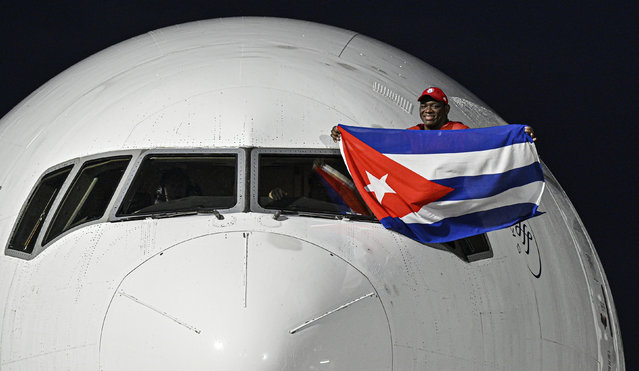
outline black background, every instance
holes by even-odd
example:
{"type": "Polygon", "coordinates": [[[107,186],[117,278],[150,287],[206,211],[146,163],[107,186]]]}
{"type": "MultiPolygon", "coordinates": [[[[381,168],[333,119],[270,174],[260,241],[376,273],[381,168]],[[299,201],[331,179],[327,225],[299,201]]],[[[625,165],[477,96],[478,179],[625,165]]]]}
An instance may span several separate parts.
{"type": "Polygon", "coordinates": [[[639,327],[634,313],[639,309],[634,296],[637,286],[639,247],[637,243],[639,228],[633,215],[638,205],[637,164],[632,158],[635,148],[637,107],[638,38],[639,7],[636,2],[467,2],[306,0],[296,1],[226,1],[106,0],[102,1],[0,1],[0,92],[0,116],[5,114],[35,89],[71,65],[109,46],[154,29],[195,20],[234,16],[271,16],[307,20],[349,29],[397,47],[438,68],[473,92],[509,122],[533,125],[539,138],[537,145],[540,155],[561,183],[574,204],[595,244],[609,280],[620,320],[627,366],[630,371],[639,361],[632,351],[639,346],[639,327]]]}

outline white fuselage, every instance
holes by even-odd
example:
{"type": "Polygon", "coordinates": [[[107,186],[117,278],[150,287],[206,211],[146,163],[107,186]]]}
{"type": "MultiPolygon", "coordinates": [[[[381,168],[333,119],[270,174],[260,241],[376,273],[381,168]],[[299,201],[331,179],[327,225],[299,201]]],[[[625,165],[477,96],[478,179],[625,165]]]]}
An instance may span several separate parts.
{"type": "Polygon", "coordinates": [[[301,21],[263,18],[235,18],[197,22],[153,31],[107,49],[71,67],[34,92],[0,121],[0,241],[5,248],[0,258],[0,370],[72,369],[77,370],[169,369],[272,370],[326,369],[341,370],[620,370],[625,369],[620,334],[612,296],[597,254],[576,212],[553,175],[544,167],[547,185],[539,210],[546,213],[510,228],[487,233],[491,253],[467,259],[443,245],[423,245],[369,221],[296,215],[273,216],[273,211],[259,206],[257,184],[259,151],[300,154],[339,154],[329,135],[332,125],[341,124],[405,129],[419,121],[416,98],[425,86],[440,86],[452,103],[449,118],[473,127],[501,125],[505,122],[471,93],[434,68],[393,47],[349,31],[301,21]],[[115,214],[145,155],[152,153],[177,154],[210,152],[238,154],[236,204],[217,215],[206,213],[167,218],[142,218],[126,220],[115,214]],[[45,231],[78,169],[86,161],[117,155],[131,158],[103,216],[76,226],[47,242],[38,235],[32,254],[6,248],[33,189],[43,175],[63,165],[75,165],[42,225],[45,231]]]}

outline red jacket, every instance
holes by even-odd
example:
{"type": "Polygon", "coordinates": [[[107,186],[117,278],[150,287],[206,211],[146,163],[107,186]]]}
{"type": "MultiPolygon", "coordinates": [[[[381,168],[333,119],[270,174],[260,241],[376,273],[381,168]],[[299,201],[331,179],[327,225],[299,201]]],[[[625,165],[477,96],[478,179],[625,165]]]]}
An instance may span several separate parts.
{"type": "MultiPolygon", "coordinates": [[[[465,125],[460,122],[449,121],[440,128],[439,130],[451,130],[468,129],[469,127],[465,125]]],[[[424,124],[422,123],[409,128],[407,129],[411,130],[424,130],[424,124]]]]}

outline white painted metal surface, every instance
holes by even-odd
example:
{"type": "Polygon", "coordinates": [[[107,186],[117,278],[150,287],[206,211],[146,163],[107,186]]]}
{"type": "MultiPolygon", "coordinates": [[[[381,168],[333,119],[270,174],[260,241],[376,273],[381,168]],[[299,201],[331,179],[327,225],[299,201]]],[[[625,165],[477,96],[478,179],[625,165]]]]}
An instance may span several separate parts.
{"type": "Polygon", "coordinates": [[[104,370],[139,369],[204,369],[214,366],[220,369],[242,368],[247,369],[309,369],[321,367],[329,369],[391,369],[391,342],[388,324],[383,308],[367,278],[344,261],[325,250],[299,239],[273,233],[233,232],[208,235],[182,242],[152,257],[130,273],[119,286],[107,312],[101,339],[101,365],[104,370]],[[328,313],[322,320],[312,320],[328,313]]]}
{"type": "MultiPolygon", "coordinates": [[[[0,255],[0,370],[72,369],[77,370],[166,369],[503,370],[624,370],[622,345],[612,297],[598,257],[574,209],[549,170],[545,168],[548,184],[540,209],[547,213],[514,227],[489,233],[493,257],[467,263],[441,246],[419,244],[372,223],[290,216],[276,220],[264,212],[232,212],[221,221],[212,215],[111,222],[108,213],[97,222],[69,231],[31,259],[0,255]]],[[[73,159],[115,151],[160,148],[174,149],[255,147],[323,149],[336,147],[327,134],[335,123],[404,129],[417,121],[415,97],[427,85],[441,86],[451,99],[451,118],[475,127],[505,123],[491,109],[458,84],[425,63],[387,45],[349,31],[300,21],[262,18],[237,18],[203,21],[154,31],[107,49],[68,69],[33,93],[0,121],[0,241],[5,247],[20,211],[35,184],[46,170],[73,159]]]]}

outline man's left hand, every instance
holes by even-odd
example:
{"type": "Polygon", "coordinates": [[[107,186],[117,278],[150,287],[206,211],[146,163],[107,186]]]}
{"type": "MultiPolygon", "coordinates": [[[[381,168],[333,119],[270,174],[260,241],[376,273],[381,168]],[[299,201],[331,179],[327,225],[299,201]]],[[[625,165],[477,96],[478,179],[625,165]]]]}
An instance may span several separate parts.
{"type": "Polygon", "coordinates": [[[536,141],[537,139],[534,133],[534,131],[532,127],[530,126],[525,126],[525,133],[526,133],[531,137],[533,141],[536,141]]]}

